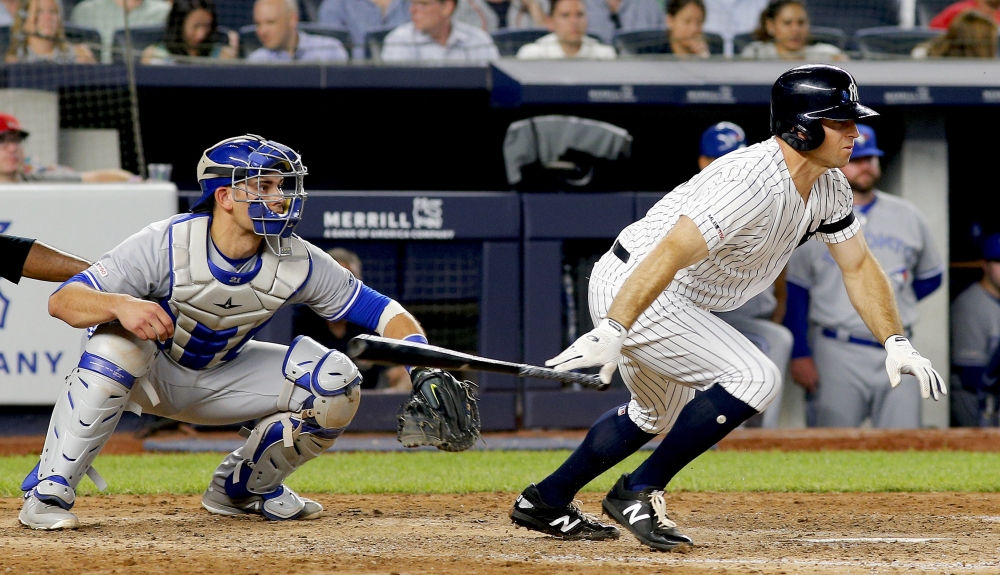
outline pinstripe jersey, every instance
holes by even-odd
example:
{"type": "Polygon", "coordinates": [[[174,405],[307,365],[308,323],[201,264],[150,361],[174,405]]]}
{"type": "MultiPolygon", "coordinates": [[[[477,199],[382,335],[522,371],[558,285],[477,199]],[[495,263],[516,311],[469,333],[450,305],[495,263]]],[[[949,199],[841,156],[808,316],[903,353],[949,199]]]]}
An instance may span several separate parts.
{"type": "Polygon", "coordinates": [[[725,155],[687,182],[680,185],[653,206],[643,218],[624,229],[617,240],[631,255],[627,265],[615,267],[605,279],[617,285],[623,282],[636,266],[666,235],[683,214],[695,222],[707,243],[709,255],[705,260],[679,271],[667,289],[689,299],[697,306],[712,311],[727,311],[738,307],[773,283],[796,246],[812,237],[828,243],[839,243],[854,236],[861,227],[852,212],[852,193],[846,178],[838,168],[826,171],[811,188],[808,202],[804,203],[794,184],[777,141],[772,139],[725,155]]]}

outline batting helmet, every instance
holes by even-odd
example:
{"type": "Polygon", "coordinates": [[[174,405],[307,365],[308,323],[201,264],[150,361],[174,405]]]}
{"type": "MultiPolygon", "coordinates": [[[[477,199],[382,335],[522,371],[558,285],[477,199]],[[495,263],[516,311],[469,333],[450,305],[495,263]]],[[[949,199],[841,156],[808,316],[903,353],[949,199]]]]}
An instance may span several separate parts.
{"type": "Polygon", "coordinates": [[[837,120],[854,120],[879,115],[875,111],[859,103],[857,84],[851,74],[839,67],[828,65],[805,65],[790,70],[781,75],[771,89],[771,133],[778,136],[796,150],[807,151],[815,149],[822,144],[825,133],[820,123],[820,119],[837,120]]]}

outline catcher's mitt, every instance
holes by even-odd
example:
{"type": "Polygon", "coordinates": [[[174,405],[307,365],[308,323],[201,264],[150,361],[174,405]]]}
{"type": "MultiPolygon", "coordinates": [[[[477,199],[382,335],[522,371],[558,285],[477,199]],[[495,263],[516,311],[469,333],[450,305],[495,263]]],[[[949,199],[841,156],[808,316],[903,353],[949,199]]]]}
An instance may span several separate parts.
{"type": "Polygon", "coordinates": [[[417,368],[411,373],[413,389],[411,397],[401,408],[397,416],[398,424],[398,439],[405,447],[434,446],[442,450],[455,452],[470,449],[480,436],[481,424],[474,382],[458,380],[448,372],[437,369],[427,369],[417,368]]]}

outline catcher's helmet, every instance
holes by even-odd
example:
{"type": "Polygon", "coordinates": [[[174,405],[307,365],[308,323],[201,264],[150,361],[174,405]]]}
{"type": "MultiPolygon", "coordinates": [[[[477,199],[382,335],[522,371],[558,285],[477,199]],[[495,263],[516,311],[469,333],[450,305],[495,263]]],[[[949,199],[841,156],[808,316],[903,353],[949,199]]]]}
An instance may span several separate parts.
{"type": "Polygon", "coordinates": [[[828,65],[805,65],[790,70],[781,75],[773,85],[771,95],[771,132],[799,151],[814,150],[822,144],[825,135],[819,120],[854,120],[879,115],[875,111],[859,103],[857,84],[851,74],[839,67],[828,65]]]}
{"type": "Polygon", "coordinates": [[[265,237],[268,245],[277,255],[287,255],[290,251],[288,240],[300,220],[307,195],[303,186],[303,179],[307,172],[298,153],[284,145],[251,134],[221,141],[205,151],[198,165],[198,179],[203,192],[190,211],[201,211],[213,205],[209,202],[218,187],[227,187],[247,192],[245,200],[236,200],[249,204],[248,211],[255,233],[265,237]],[[272,211],[269,206],[281,202],[281,212],[272,211]]]}
{"type": "Polygon", "coordinates": [[[735,150],[746,147],[746,138],[743,128],[731,122],[720,122],[706,129],[701,138],[700,155],[712,158],[717,158],[735,150]]]}

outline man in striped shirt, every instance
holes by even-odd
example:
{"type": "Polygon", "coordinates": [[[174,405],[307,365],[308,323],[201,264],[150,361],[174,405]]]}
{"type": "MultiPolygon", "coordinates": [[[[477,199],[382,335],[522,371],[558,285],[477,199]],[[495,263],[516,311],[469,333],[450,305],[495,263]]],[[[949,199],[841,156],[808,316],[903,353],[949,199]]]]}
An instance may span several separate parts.
{"type": "Polygon", "coordinates": [[[854,307],[887,351],[886,369],[894,386],[905,372],[918,376],[924,397],[945,393],[941,378],[905,337],[890,283],[868,248],[853,213],[851,188],[839,168],[848,163],[858,132],[854,120],[878,114],[859,103],[857,86],[850,74],[835,66],[811,65],[791,69],[776,80],[771,93],[771,139],[724,156],[659,201],[644,218],[624,229],[593,270],[588,291],[595,328],[546,364],[562,371],[599,365],[605,382],[618,367],[632,395],[630,402],[609,411],[595,422],[581,445],[558,470],[520,494],[510,515],[515,524],[567,539],[605,539],[618,537],[618,530],[584,515],[571,501],[579,489],[662,433],[662,442],[636,470],[621,477],[602,502],[603,510],[650,548],[667,551],[694,544],[667,516],[664,487],[682,468],[772,401],[782,380],[776,365],[734,328],[709,312],[735,309],[773,283],[797,246],[812,238],[825,242],[842,272],[854,307]]]}

